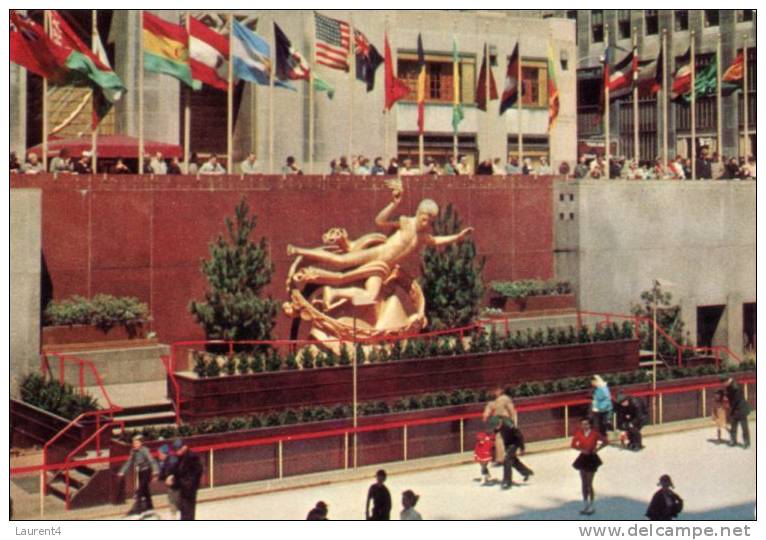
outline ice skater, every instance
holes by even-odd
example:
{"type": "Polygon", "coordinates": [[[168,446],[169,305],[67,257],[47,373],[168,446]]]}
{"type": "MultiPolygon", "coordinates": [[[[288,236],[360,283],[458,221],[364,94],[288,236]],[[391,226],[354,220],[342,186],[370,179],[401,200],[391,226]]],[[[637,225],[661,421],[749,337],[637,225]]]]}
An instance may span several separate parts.
{"type": "Polygon", "coordinates": [[[491,435],[486,432],[479,432],[476,436],[476,441],[474,449],[474,460],[479,463],[483,482],[483,485],[490,485],[493,481],[491,474],[488,467],[489,463],[493,460],[494,446],[494,433],[491,435]]]}
{"type": "Polygon", "coordinates": [[[715,392],[715,396],[713,401],[711,414],[713,422],[716,427],[716,440],[719,444],[723,442],[722,433],[724,433],[728,430],[729,414],[729,405],[723,389],[720,389],[715,392]]]}
{"type": "Polygon", "coordinates": [[[603,462],[596,453],[606,445],[606,441],[601,437],[600,433],[594,430],[591,418],[583,418],[580,424],[580,428],[573,436],[571,447],[581,452],[572,465],[580,473],[582,494],[584,506],[580,513],[584,515],[592,515],[595,511],[594,501],[595,495],[593,484],[594,476],[603,462]]]}
{"type": "Polygon", "coordinates": [[[503,477],[501,488],[505,490],[512,488],[512,470],[515,469],[521,474],[525,482],[535,473],[519,459],[518,455],[523,455],[525,451],[524,437],[520,429],[506,418],[493,417],[495,428],[499,433],[502,438],[505,448],[505,455],[503,461],[503,477]]]}
{"type": "Polygon", "coordinates": [[[674,485],[669,475],[664,474],[660,477],[658,485],[661,487],[653,496],[645,515],[651,520],[671,520],[676,517],[683,510],[683,501],[679,495],[673,491],[674,485]]]}
{"type": "Polygon", "coordinates": [[[372,484],[369,489],[366,504],[366,520],[390,520],[390,514],[392,506],[391,494],[385,484],[387,476],[385,470],[377,470],[376,477],[376,483],[372,484]],[[370,512],[370,501],[373,505],[372,512],[370,512]]]}
{"type": "Polygon", "coordinates": [[[134,465],[138,471],[138,486],[135,491],[134,498],[134,503],[127,515],[134,515],[154,510],[153,504],[151,496],[150,485],[152,478],[158,475],[159,469],[157,462],[151,455],[150,451],[143,444],[143,436],[139,434],[134,436],[132,440],[132,448],[129,457],[118,472],[118,476],[123,477],[129,468],[134,465]]]}

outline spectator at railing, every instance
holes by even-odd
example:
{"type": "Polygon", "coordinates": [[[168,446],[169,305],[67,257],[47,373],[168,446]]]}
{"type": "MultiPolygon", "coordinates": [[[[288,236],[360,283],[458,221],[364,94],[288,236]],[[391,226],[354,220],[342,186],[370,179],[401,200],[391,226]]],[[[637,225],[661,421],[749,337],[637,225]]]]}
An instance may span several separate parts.
{"type": "Polygon", "coordinates": [[[52,159],[49,167],[49,171],[54,174],[71,173],[73,169],[73,165],[71,160],[70,153],[68,148],[64,148],[58,153],[60,154],[52,159]]]}
{"type": "Polygon", "coordinates": [[[438,165],[432,157],[426,157],[424,161],[426,162],[424,167],[423,174],[430,175],[439,175],[440,173],[438,165]]]}
{"type": "Polygon", "coordinates": [[[402,165],[399,169],[399,175],[404,176],[420,175],[420,170],[412,166],[412,160],[409,158],[405,158],[402,165]]]}
{"type": "Polygon", "coordinates": [[[45,172],[42,162],[39,159],[36,153],[32,152],[28,152],[27,159],[21,170],[25,174],[37,174],[45,172]]]}
{"type": "Polygon", "coordinates": [[[150,162],[150,167],[153,174],[160,175],[166,175],[168,171],[167,170],[167,165],[163,157],[162,153],[158,151],[152,158],[150,162]]]}
{"type": "Polygon", "coordinates": [[[622,169],[625,163],[624,157],[618,157],[610,160],[609,165],[609,179],[619,179],[621,176],[622,169]]]}
{"type": "Polygon", "coordinates": [[[583,154],[579,158],[578,163],[575,168],[574,175],[574,179],[582,179],[587,177],[589,173],[589,169],[586,158],[583,154]]]}
{"type": "Polygon", "coordinates": [[[463,175],[468,175],[472,174],[471,167],[466,156],[464,155],[460,155],[458,161],[458,174],[463,175]]]}
{"type": "Polygon", "coordinates": [[[677,155],[675,160],[671,161],[668,168],[672,179],[680,180],[684,180],[686,177],[682,156],[677,155]]]}
{"type": "Polygon", "coordinates": [[[260,172],[260,168],[256,160],[256,155],[251,152],[248,156],[240,165],[240,170],[242,174],[257,174],[260,172]]]}
{"type": "Polygon", "coordinates": [[[91,161],[90,162],[91,154],[89,151],[83,151],[81,156],[79,160],[74,163],[73,168],[74,172],[78,174],[92,174],[91,161]]]}
{"type": "Polygon", "coordinates": [[[113,174],[131,174],[131,170],[129,168],[124,162],[122,158],[118,158],[115,164],[111,166],[109,173],[113,174]]]}
{"type": "Polygon", "coordinates": [[[756,179],[756,163],[754,158],[751,155],[747,160],[745,164],[741,168],[741,177],[744,179],[756,179]]]}
{"type": "Polygon", "coordinates": [[[492,162],[492,174],[495,175],[500,176],[504,176],[506,175],[505,168],[502,166],[500,158],[495,158],[492,162]]]}
{"type": "Polygon", "coordinates": [[[192,175],[196,175],[199,171],[200,166],[199,165],[199,159],[196,153],[192,153],[187,164],[186,169],[187,174],[192,175]]]}
{"type": "Polygon", "coordinates": [[[553,170],[548,162],[546,157],[540,157],[540,164],[536,171],[536,174],[541,175],[553,175],[553,170]]]}
{"type": "Polygon", "coordinates": [[[297,165],[296,160],[293,156],[287,156],[285,164],[282,168],[282,174],[287,175],[302,175],[303,173],[299,166],[297,165]]]}
{"type": "Polygon", "coordinates": [[[562,162],[559,167],[559,175],[560,175],[566,178],[569,178],[570,172],[570,167],[568,163],[569,162],[563,161],[562,162]]]}
{"type": "Polygon", "coordinates": [[[10,152],[9,167],[10,172],[14,172],[18,173],[21,169],[21,165],[15,152],[10,152]]]}
{"type": "Polygon", "coordinates": [[[724,161],[719,158],[719,154],[715,151],[712,156],[711,165],[711,178],[715,180],[723,179],[724,171],[724,161]]]}
{"type": "Polygon", "coordinates": [[[354,170],[354,174],[360,176],[366,176],[370,175],[369,161],[368,158],[361,156],[357,160],[357,164],[354,170]]]}
{"type": "Polygon", "coordinates": [[[386,171],[388,175],[397,175],[399,170],[399,167],[398,162],[396,158],[391,158],[389,162],[389,165],[386,171]]]}
{"type": "Polygon", "coordinates": [[[708,145],[703,145],[700,149],[700,154],[695,161],[695,172],[697,180],[705,180],[713,178],[708,145]]]}
{"type": "Polygon", "coordinates": [[[218,161],[217,156],[214,154],[210,156],[210,157],[206,163],[202,165],[199,170],[199,174],[206,175],[222,175],[226,173],[226,171],[222,165],[218,161]]]}
{"type": "Polygon", "coordinates": [[[383,164],[383,157],[376,157],[373,166],[371,170],[371,175],[386,175],[386,170],[383,164]]]}
{"type": "Polygon", "coordinates": [[[493,175],[492,161],[488,159],[484,159],[486,160],[481,161],[477,167],[475,174],[478,175],[493,175]]]}
{"type": "Polygon", "coordinates": [[[171,175],[178,175],[183,174],[177,157],[173,157],[167,165],[167,170],[166,174],[171,175]]]}
{"type": "Polygon", "coordinates": [[[346,175],[350,175],[352,172],[347,159],[346,156],[341,156],[336,166],[335,174],[346,175]]]}
{"type": "Polygon", "coordinates": [[[459,174],[459,167],[457,162],[457,158],[453,155],[448,158],[448,162],[445,165],[443,169],[443,175],[455,175],[459,174]]]}
{"type": "Polygon", "coordinates": [[[519,166],[517,158],[513,157],[509,154],[508,158],[508,162],[507,162],[505,167],[505,171],[507,175],[514,175],[521,174],[521,169],[519,166]]]}

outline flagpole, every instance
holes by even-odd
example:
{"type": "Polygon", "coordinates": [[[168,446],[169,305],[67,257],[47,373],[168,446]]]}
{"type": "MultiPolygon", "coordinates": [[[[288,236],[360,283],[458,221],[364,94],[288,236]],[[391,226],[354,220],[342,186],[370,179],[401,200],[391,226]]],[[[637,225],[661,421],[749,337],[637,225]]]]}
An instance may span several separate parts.
{"type": "MultiPolygon", "coordinates": [[[[274,97],[275,75],[275,65],[270,66],[269,79],[269,170],[271,174],[275,174],[274,157],[275,152],[274,145],[274,97]]],[[[272,28],[273,26],[273,18],[272,20],[272,28]]]]}
{"type": "MultiPolygon", "coordinates": [[[[184,159],[185,173],[189,175],[190,141],[190,129],[191,113],[190,108],[191,90],[188,85],[184,85],[184,159]]],[[[186,27],[187,33],[190,37],[190,12],[186,11],[186,27]]],[[[191,37],[189,39],[191,42],[191,37]]]]}
{"type": "MultiPolygon", "coordinates": [[[[457,165],[458,147],[458,138],[457,127],[453,125],[453,156],[457,165]]],[[[453,58],[453,76],[458,82],[457,88],[459,89],[459,66],[457,58],[453,58]]],[[[457,43],[456,38],[457,20],[453,19],[453,48],[457,53],[457,43]]],[[[453,96],[453,109],[455,102],[459,102],[460,96],[458,92],[458,96],[453,96]]],[[[456,85],[453,83],[453,92],[456,85]]]]}
{"type": "MultiPolygon", "coordinates": [[[[350,35],[349,52],[349,105],[348,128],[348,154],[349,166],[353,167],[352,153],[353,145],[353,119],[354,97],[354,80],[356,77],[355,40],[353,20],[353,11],[349,11],[349,31],[350,35]]],[[[354,174],[353,169],[350,173],[354,174]]]]}
{"type": "Polygon", "coordinates": [[[521,37],[517,38],[517,49],[518,53],[517,64],[517,96],[518,118],[518,131],[517,135],[518,139],[518,165],[521,170],[523,170],[523,147],[522,124],[522,112],[523,108],[522,97],[523,93],[522,72],[522,57],[520,45],[521,37]]]}
{"type": "Polygon", "coordinates": [[[139,10],[138,15],[139,16],[141,48],[139,54],[139,71],[138,75],[139,79],[139,102],[138,106],[139,110],[138,127],[139,134],[138,157],[138,169],[137,174],[143,174],[144,170],[144,48],[144,44],[143,10],[139,10]]]}
{"type": "Polygon", "coordinates": [[[716,59],[717,65],[716,69],[717,107],[716,115],[717,121],[717,130],[716,134],[717,138],[717,146],[718,162],[723,163],[722,154],[722,91],[721,86],[722,82],[721,77],[721,36],[719,31],[717,38],[717,44],[716,59]]]}
{"type": "MultiPolygon", "coordinates": [[[[490,123],[489,114],[490,90],[490,64],[488,43],[485,39],[485,63],[486,67],[485,72],[485,112],[488,114],[485,114],[485,141],[487,153],[483,157],[486,159],[491,159],[488,154],[489,148],[489,140],[490,136],[489,121],[490,123]]],[[[486,36],[489,34],[489,23],[485,23],[486,36]]]]}
{"type": "Polygon", "coordinates": [[[749,110],[748,103],[748,95],[749,91],[748,86],[748,59],[747,55],[748,51],[748,38],[745,34],[743,42],[743,87],[744,91],[743,98],[743,111],[744,119],[743,124],[744,138],[743,153],[746,161],[749,157],[749,122],[748,114],[749,110]]]}
{"type": "Polygon", "coordinates": [[[662,46],[662,54],[663,64],[661,68],[663,72],[662,75],[662,101],[663,123],[663,152],[664,164],[663,168],[667,170],[669,157],[668,152],[668,94],[667,87],[668,83],[667,78],[667,67],[668,63],[667,50],[667,29],[663,27],[662,46]]]}
{"type": "MultiPolygon", "coordinates": [[[[92,130],[91,137],[92,171],[96,175],[98,170],[97,167],[98,160],[97,153],[97,136],[99,128],[98,122],[92,130]]],[[[97,54],[96,40],[98,39],[97,10],[93,9],[92,12],[92,43],[91,45],[93,54],[97,54]]],[[[92,92],[92,106],[94,110],[92,112],[92,118],[95,113],[96,106],[96,98],[95,89],[92,92]]]]}
{"type": "MultiPolygon", "coordinates": [[[[606,172],[605,170],[606,179],[610,179],[610,111],[609,88],[609,80],[606,76],[604,81],[605,111],[604,120],[605,124],[604,128],[605,138],[605,162],[606,172]]],[[[604,41],[606,44],[604,67],[605,73],[608,73],[609,67],[608,65],[609,61],[608,48],[609,50],[609,24],[604,24],[604,41]]]]}
{"type": "MultiPolygon", "coordinates": [[[[47,78],[43,77],[43,81],[42,91],[43,95],[42,106],[42,161],[45,172],[48,170],[47,162],[48,146],[48,85],[47,78]]],[[[44,9],[44,32],[47,37],[49,34],[49,11],[44,9]]],[[[22,162],[25,157],[22,157],[22,162]]]]}
{"type": "Polygon", "coordinates": [[[315,106],[314,77],[314,71],[316,67],[315,58],[316,24],[313,24],[314,30],[313,29],[314,35],[310,45],[311,49],[311,63],[309,75],[309,86],[308,90],[309,94],[309,142],[308,140],[309,173],[314,175],[314,148],[315,126],[314,112],[315,106]]]}
{"type": "MultiPolygon", "coordinates": [[[[386,97],[384,97],[384,107],[383,111],[384,117],[384,167],[386,167],[386,162],[390,160],[389,151],[389,134],[390,130],[389,121],[390,111],[386,109],[386,97]]],[[[384,18],[384,38],[387,43],[389,24],[388,15],[386,11],[384,18]]]]}
{"type": "MultiPolygon", "coordinates": [[[[424,141],[425,121],[425,117],[423,120],[423,128],[419,130],[419,139],[418,137],[419,145],[419,170],[422,175],[424,172],[424,141]]],[[[422,15],[419,15],[418,20],[418,28],[420,39],[422,45],[422,15]]],[[[423,107],[425,111],[425,94],[423,97],[423,107]]],[[[423,49],[423,59],[425,63],[425,53],[423,49]]],[[[424,95],[425,93],[425,87],[424,89],[424,95]]],[[[397,74],[398,76],[398,69],[397,74]]]]}
{"type": "Polygon", "coordinates": [[[229,24],[229,58],[227,78],[227,164],[226,173],[233,174],[232,168],[233,164],[233,73],[233,58],[234,22],[233,12],[229,12],[228,16],[229,24]]]}
{"type": "Polygon", "coordinates": [[[695,33],[692,29],[690,33],[691,40],[690,47],[691,88],[691,168],[692,180],[696,180],[696,90],[695,86],[696,72],[695,49],[695,33]]]}
{"type": "MultiPolygon", "coordinates": [[[[637,167],[640,159],[639,134],[639,116],[638,97],[639,95],[637,82],[638,74],[638,68],[633,71],[633,115],[634,137],[634,161],[637,167]]],[[[637,67],[638,59],[637,36],[637,27],[633,27],[633,62],[637,67]]]]}

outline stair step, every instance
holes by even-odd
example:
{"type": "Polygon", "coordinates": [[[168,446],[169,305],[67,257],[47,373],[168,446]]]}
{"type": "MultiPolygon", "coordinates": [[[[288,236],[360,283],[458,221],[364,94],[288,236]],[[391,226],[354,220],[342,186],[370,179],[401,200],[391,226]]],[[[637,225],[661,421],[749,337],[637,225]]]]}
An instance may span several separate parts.
{"type": "Polygon", "coordinates": [[[132,427],[165,424],[174,424],[176,421],[176,417],[174,412],[171,413],[158,415],[159,414],[139,415],[132,417],[121,418],[121,420],[125,422],[125,427],[132,427]]]}
{"type": "Polygon", "coordinates": [[[169,401],[165,402],[145,405],[127,407],[118,413],[115,414],[115,417],[121,418],[152,413],[161,413],[168,412],[173,410],[173,404],[169,401]]]}

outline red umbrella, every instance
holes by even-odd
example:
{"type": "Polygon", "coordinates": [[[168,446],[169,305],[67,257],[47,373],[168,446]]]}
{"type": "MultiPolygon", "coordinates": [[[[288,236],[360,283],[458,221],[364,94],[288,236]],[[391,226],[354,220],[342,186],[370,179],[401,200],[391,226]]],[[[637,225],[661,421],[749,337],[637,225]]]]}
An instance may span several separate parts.
{"type": "MultiPolygon", "coordinates": [[[[122,158],[127,159],[138,158],[138,138],[124,135],[97,135],[97,154],[99,158],[122,158]]],[[[72,156],[80,156],[82,152],[91,150],[91,137],[85,138],[59,139],[48,139],[48,157],[57,156],[62,149],[67,148],[72,156]]],[[[181,157],[184,153],[180,145],[144,140],[144,154],[154,154],[159,151],[166,157],[181,157]]],[[[38,144],[27,151],[42,155],[42,144],[38,144]]]]}

